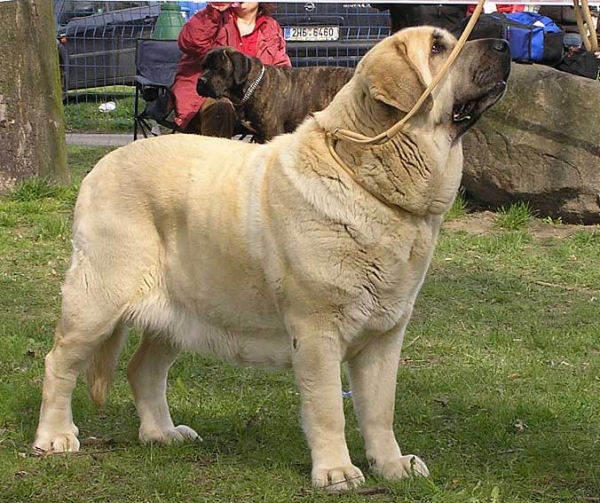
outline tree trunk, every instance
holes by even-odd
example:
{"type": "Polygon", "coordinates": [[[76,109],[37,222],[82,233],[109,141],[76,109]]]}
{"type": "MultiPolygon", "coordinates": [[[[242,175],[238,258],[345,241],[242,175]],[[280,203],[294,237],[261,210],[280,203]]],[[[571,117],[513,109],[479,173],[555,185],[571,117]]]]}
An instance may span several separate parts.
{"type": "Polygon", "coordinates": [[[10,0],[0,2],[0,193],[7,192],[22,180],[34,176],[40,176],[57,182],[68,183],[70,178],[67,168],[65,135],[53,8],[53,2],[49,0],[10,0]]]}

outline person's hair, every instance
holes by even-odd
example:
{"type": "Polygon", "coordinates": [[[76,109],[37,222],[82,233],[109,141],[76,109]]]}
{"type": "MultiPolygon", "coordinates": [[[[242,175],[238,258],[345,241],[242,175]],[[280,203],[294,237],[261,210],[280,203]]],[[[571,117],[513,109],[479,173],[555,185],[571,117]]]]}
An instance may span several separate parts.
{"type": "Polygon", "coordinates": [[[271,16],[276,10],[276,5],[273,3],[267,3],[259,2],[258,15],[262,15],[271,16]]]}

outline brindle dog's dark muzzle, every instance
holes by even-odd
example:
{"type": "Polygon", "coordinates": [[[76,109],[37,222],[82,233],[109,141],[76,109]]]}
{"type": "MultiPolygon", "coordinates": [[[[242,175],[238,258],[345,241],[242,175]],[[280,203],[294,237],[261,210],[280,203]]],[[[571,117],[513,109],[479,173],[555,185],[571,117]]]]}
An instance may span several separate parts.
{"type": "Polygon", "coordinates": [[[219,99],[220,98],[212,87],[208,85],[208,79],[203,75],[199,77],[197,84],[196,89],[198,95],[215,99],[219,99]]]}

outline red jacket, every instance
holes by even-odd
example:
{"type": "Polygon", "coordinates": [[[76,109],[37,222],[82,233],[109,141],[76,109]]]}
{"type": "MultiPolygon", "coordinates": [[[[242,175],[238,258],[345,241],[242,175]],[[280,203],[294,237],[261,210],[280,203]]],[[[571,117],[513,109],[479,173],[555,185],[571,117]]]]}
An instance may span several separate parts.
{"type": "MultiPolygon", "coordinates": [[[[207,52],[215,47],[226,46],[237,48],[241,47],[241,38],[236,22],[234,13],[229,10],[221,12],[209,5],[204,9],[198,12],[184,25],[179,35],[178,42],[179,47],[183,54],[180,60],[172,89],[175,99],[176,113],[175,121],[181,128],[185,127],[201,108],[206,99],[196,94],[196,86],[200,73],[200,64],[207,52]]],[[[257,18],[255,29],[258,33],[256,49],[256,56],[265,64],[279,66],[291,66],[290,60],[286,53],[286,47],[281,28],[275,19],[264,15],[257,18]]]]}

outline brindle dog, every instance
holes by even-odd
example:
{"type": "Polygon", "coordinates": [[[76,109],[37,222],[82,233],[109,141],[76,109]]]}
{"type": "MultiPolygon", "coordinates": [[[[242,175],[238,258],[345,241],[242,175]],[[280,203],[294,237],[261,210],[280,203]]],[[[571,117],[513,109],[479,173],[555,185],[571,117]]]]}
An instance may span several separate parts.
{"type": "Polygon", "coordinates": [[[209,51],[202,63],[202,74],[197,83],[197,91],[199,95],[218,99],[224,97],[232,101],[240,110],[242,119],[248,122],[251,129],[256,132],[255,141],[263,143],[280,134],[291,132],[311,113],[324,109],[336,94],[350,79],[354,73],[354,68],[336,67],[314,67],[300,68],[278,67],[265,65],[257,58],[248,56],[230,47],[221,47],[209,51]]]}

